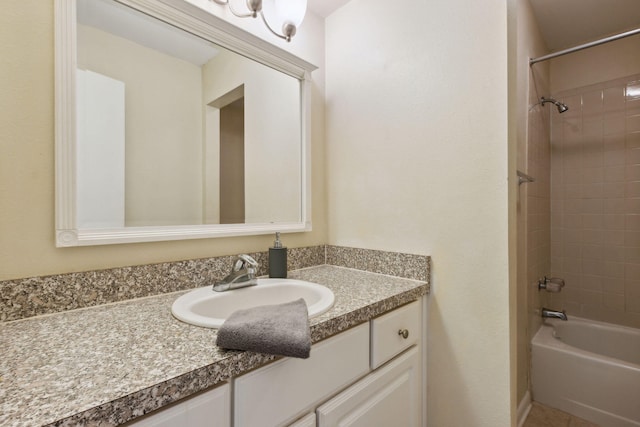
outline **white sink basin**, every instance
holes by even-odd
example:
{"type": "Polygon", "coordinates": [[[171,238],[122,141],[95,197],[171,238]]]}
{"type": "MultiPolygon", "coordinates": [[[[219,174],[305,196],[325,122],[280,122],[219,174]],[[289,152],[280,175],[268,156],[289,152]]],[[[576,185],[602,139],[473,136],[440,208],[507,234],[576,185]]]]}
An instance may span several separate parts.
{"type": "Polygon", "coordinates": [[[310,318],[321,314],[329,310],[334,302],[334,295],[332,291],[324,286],[314,283],[292,279],[262,279],[258,279],[258,285],[222,292],[213,291],[211,286],[201,287],[183,295],[174,301],[172,308],[172,313],[177,319],[194,325],[212,328],[219,328],[229,315],[237,310],[263,305],[281,304],[303,298],[307,305],[310,318]]]}

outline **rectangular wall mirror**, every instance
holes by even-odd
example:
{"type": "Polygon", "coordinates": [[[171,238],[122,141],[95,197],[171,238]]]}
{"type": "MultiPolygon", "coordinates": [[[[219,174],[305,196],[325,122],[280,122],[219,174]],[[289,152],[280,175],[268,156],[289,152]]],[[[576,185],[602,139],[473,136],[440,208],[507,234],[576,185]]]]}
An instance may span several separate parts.
{"type": "Polygon", "coordinates": [[[184,0],[56,0],[56,242],[58,246],[91,245],[301,231],[310,230],[309,74],[316,67],[239,29],[184,0]]]}

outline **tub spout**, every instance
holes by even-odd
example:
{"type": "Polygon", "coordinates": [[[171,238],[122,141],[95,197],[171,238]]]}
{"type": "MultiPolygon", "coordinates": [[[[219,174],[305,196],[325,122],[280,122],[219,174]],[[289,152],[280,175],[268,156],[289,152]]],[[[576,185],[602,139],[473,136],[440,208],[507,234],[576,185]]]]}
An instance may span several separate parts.
{"type": "Polygon", "coordinates": [[[565,321],[568,320],[567,316],[564,310],[562,311],[551,310],[546,308],[542,308],[541,315],[544,318],[555,318],[560,319],[565,321]]]}

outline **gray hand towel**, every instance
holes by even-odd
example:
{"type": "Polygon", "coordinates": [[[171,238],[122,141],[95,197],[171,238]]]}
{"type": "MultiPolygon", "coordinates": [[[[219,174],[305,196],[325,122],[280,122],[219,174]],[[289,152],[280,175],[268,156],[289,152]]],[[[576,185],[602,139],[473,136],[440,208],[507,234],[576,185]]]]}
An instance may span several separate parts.
{"type": "Polygon", "coordinates": [[[263,353],[302,358],[308,358],[310,353],[311,341],[307,307],[303,298],[292,302],[281,304],[260,306],[237,311],[231,314],[221,326],[218,331],[216,344],[222,348],[240,350],[246,350],[263,353]]]}

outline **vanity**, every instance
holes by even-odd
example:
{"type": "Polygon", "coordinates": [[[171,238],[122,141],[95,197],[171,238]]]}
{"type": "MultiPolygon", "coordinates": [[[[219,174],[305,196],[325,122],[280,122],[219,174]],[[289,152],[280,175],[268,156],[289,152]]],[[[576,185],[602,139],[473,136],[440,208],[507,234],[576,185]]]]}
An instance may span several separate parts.
{"type": "Polygon", "coordinates": [[[224,384],[165,410],[160,410],[141,420],[132,422],[130,426],[209,426],[222,427],[241,426],[317,426],[321,427],[338,425],[361,426],[387,425],[420,426],[422,413],[421,314],[421,301],[417,300],[336,335],[314,345],[309,360],[287,358],[238,376],[224,384]]]}
{"type": "Polygon", "coordinates": [[[310,320],[313,345],[310,359],[294,359],[241,351],[226,351],[214,346],[216,330],[188,325],[171,316],[171,304],[182,292],[144,298],[5,323],[0,329],[0,343],[3,348],[0,389],[3,400],[0,424],[7,426],[119,425],[128,422],[136,426],[212,425],[221,426],[287,425],[302,426],[329,426],[346,417],[355,425],[372,425],[370,419],[408,420],[401,425],[422,425],[424,392],[424,297],[429,290],[426,282],[331,265],[321,265],[289,272],[291,278],[323,284],[335,293],[335,304],[329,311],[310,320]]]}

